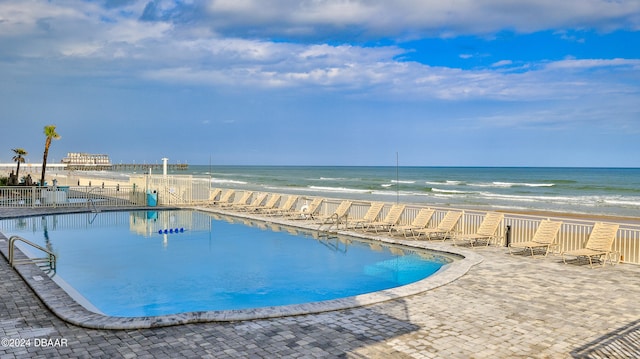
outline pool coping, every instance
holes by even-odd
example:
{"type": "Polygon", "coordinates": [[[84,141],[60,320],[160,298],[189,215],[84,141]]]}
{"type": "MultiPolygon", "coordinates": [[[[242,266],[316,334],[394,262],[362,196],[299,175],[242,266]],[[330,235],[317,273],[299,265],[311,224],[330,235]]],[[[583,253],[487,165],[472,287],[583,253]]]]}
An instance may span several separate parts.
{"type": "MultiPolygon", "coordinates": [[[[61,319],[77,326],[94,329],[107,329],[124,330],[153,328],[195,323],[240,321],[312,314],[355,308],[403,298],[425,292],[450,283],[463,276],[474,266],[482,262],[484,258],[475,251],[453,246],[445,242],[407,240],[367,234],[345,230],[337,230],[334,234],[414,248],[431,250],[461,258],[443,266],[434,274],[422,280],[403,286],[360,295],[324,301],[290,305],[245,309],[191,312],[149,317],[113,317],[89,311],[75,300],[39,267],[34,264],[25,264],[14,267],[17,272],[40,299],[48,309],[61,319]]],[[[284,219],[238,214],[239,213],[199,208],[183,208],[261,221],[276,224],[310,230],[318,230],[303,221],[291,221],[284,219]]],[[[8,262],[8,239],[0,232],[0,252],[8,262]]],[[[25,254],[16,247],[15,259],[26,259],[25,254]]]]}

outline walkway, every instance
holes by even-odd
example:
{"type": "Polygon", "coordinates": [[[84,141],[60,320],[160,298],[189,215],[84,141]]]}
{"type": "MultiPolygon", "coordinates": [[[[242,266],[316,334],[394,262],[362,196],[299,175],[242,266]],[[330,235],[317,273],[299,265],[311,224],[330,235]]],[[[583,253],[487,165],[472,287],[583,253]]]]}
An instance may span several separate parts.
{"type": "MultiPolygon", "coordinates": [[[[97,330],[81,328],[62,321],[51,314],[4,259],[0,257],[0,339],[0,358],[44,357],[95,358],[174,358],[178,357],[201,358],[331,358],[335,357],[358,358],[625,358],[640,356],[640,267],[629,265],[592,269],[587,266],[564,265],[558,257],[535,259],[508,255],[505,248],[490,247],[475,250],[485,259],[455,282],[414,296],[359,308],[319,314],[240,322],[191,324],[170,327],[138,330],[97,330]],[[6,339],[31,339],[31,347],[8,347],[6,339]]],[[[0,218],[8,214],[0,212],[0,218]]]]}

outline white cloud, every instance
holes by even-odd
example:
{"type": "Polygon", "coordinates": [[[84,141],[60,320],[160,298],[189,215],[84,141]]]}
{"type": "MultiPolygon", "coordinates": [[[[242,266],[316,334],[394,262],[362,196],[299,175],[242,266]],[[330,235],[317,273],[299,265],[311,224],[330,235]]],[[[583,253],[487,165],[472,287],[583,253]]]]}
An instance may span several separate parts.
{"type": "Polygon", "coordinates": [[[491,65],[493,67],[499,67],[508,66],[513,64],[513,61],[509,60],[502,60],[497,62],[496,62],[491,65]]]}
{"type": "Polygon", "coordinates": [[[549,69],[571,69],[580,70],[597,68],[608,67],[629,67],[633,69],[640,69],[640,59],[625,59],[618,58],[614,59],[570,59],[549,63],[546,67],[549,69]]]}
{"type": "MultiPolygon", "coordinates": [[[[168,21],[137,21],[143,11],[145,2],[132,3],[124,8],[101,8],[95,4],[70,0],[55,3],[15,0],[0,3],[0,30],[0,39],[11,39],[14,46],[0,51],[22,59],[51,59],[47,72],[57,65],[61,73],[74,73],[80,76],[92,76],[104,67],[122,78],[138,78],[172,84],[198,84],[202,86],[259,89],[306,89],[310,91],[345,91],[384,100],[467,99],[485,99],[511,101],[570,98],[601,93],[638,93],[638,85],[618,82],[590,73],[593,69],[610,67],[623,74],[634,74],[640,66],[639,60],[617,59],[569,59],[552,62],[518,64],[517,72],[513,69],[511,60],[505,59],[494,63],[490,69],[464,70],[397,61],[405,50],[395,46],[365,46],[283,42],[220,35],[197,21],[195,25],[168,21]],[[76,61],[92,60],[91,66],[74,66],[76,61]],[[49,25],[47,37],[33,35],[44,32],[42,22],[49,25]]],[[[274,28],[327,25],[341,27],[361,24],[370,31],[392,34],[395,27],[417,31],[430,31],[438,29],[474,31],[497,29],[524,21],[521,30],[547,26],[543,22],[571,24],[576,16],[600,24],[613,17],[633,19],[632,13],[640,7],[640,2],[613,2],[586,0],[562,2],[542,0],[516,3],[504,0],[461,0],[455,5],[439,1],[402,0],[392,3],[379,1],[311,0],[301,2],[289,0],[208,1],[211,18],[223,13],[241,17],[234,26],[248,29],[260,22],[271,22],[274,28]],[[548,16],[537,16],[542,11],[548,16]]],[[[178,10],[181,6],[196,6],[197,2],[170,3],[165,0],[156,6],[163,12],[178,10]]]]}
{"type": "Polygon", "coordinates": [[[150,23],[142,22],[131,19],[123,19],[115,26],[110,27],[106,30],[105,39],[112,42],[125,42],[131,44],[136,44],[146,40],[160,40],[166,38],[167,33],[174,27],[170,24],[166,23],[150,23]]]}
{"type": "Polygon", "coordinates": [[[84,15],[74,7],[60,6],[51,3],[31,0],[23,1],[11,1],[0,3],[0,37],[4,37],[28,34],[42,33],[48,31],[45,20],[52,19],[58,19],[68,21],[76,21],[85,17],[84,15]]]}
{"type": "Polygon", "coordinates": [[[316,36],[329,32],[333,29],[353,38],[366,38],[370,36],[405,36],[412,37],[428,35],[448,36],[469,34],[484,35],[507,29],[526,33],[551,29],[580,28],[593,28],[606,31],[623,28],[635,30],[640,29],[640,2],[629,0],[612,1],[604,0],[569,0],[565,1],[543,0],[516,1],[498,0],[459,0],[455,2],[436,0],[402,0],[392,1],[342,0],[309,0],[305,1],[283,0],[243,1],[209,0],[206,20],[218,31],[249,34],[259,25],[265,36],[290,35],[296,33],[307,36],[316,36]]]}

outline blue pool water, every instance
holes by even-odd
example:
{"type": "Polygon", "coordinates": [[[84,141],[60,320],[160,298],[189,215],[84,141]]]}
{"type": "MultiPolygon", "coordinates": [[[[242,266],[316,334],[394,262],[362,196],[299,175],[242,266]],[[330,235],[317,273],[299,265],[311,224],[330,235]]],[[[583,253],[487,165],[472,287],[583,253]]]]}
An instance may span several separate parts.
{"type": "Polygon", "coordinates": [[[230,217],[224,217],[195,211],[181,210],[177,211],[147,211],[60,215],[15,219],[0,221],[0,230],[7,236],[18,235],[52,249],[58,257],[56,278],[70,286],[99,311],[107,315],[123,317],[154,316],[187,312],[254,308],[322,301],[378,291],[411,283],[429,276],[451,260],[440,255],[356,240],[350,237],[322,238],[315,233],[230,217]]]}

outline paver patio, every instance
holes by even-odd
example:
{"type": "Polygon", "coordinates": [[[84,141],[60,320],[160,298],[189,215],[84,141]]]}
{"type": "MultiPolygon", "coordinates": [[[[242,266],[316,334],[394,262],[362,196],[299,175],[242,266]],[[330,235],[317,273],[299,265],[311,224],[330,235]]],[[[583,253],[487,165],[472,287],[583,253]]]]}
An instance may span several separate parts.
{"type": "Polygon", "coordinates": [[[474,250],[485,259],[459,279],[447,285],[412,296],[359,308],[316,314],[236,322],[191,324],[160,328],[129,330],[99,330],[82,328],[65,322],[52,314],[4,259],[0,257],[0,338],[5,339],[46,339],[50,342],[65,340],[66,344],[46,347],[10,347],[5,340],[0,348],[1,358],[34,358],[57,357],[80,358],[174,358],[178,357],[209,358],[307,358],[311,357],[384,358],[621,358],[640,357],[640,266],[628,265],[591,269],[587,266],[565,265],[559,256],[538,259],[509,255],[506,248],[490,247],[474,250]]]}

